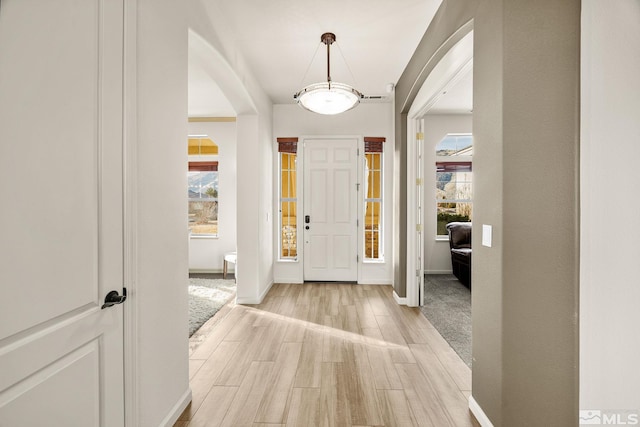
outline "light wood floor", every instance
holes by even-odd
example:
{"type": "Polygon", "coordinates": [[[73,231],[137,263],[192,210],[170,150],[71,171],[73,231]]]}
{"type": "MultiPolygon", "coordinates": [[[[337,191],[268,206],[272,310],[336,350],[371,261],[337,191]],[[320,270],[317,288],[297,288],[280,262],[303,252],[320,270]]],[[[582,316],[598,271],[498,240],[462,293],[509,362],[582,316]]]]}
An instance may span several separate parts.
{"type": "Polygon", "coordinates": [[[190,383],[193,394],[192,402],[175,425],[179,427],[220,426],[421,426],[443,427],[479,426],[468,410],[471,381],[471,371],[417,309],[397,305],[393,299],[391,287],[341,284],[275,284],[261,305],[228,307],[193,338],[190,359],[190,383]]]}

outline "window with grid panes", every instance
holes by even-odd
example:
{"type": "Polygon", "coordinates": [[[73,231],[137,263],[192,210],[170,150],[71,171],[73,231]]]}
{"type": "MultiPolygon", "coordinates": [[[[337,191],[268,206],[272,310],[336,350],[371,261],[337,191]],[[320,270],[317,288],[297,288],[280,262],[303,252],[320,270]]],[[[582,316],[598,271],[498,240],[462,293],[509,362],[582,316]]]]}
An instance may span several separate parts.
{"type": "Polygon", "coordinates": [[[364,261],[383,260],[383,254],[383,151],[385,138],[369,137],[365,137],[364,142],[365,149],[364,152],[364,219],[364,261]]]}
{"type": "Polygon", "coordinates": [[[468,222],[472,220],[472,169],[473,139],[471,134],[448,134],[436,145],[436,201],[437,205],[436,222],[437,237],[449,236],[445,225],[450,222],[468,222]]]}
{"type": "Polygon", "coordinates": [[[279,244],[279,258],[286,260],[297,260],[297,187],[297,138],[278,138],[279,172],[279,225],[280,229],[279,244]]]}

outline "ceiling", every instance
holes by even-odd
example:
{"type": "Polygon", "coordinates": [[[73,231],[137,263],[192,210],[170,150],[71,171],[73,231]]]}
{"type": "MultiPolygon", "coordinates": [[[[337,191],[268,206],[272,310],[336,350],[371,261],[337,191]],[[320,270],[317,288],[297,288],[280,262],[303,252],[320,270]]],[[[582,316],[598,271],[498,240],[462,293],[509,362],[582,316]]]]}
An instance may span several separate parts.
{"type": "MultiPolygon", "coordinates": [[[[293,94],[305,86],[315,82],[326,81],[326,46],[319,40],[323,32],[334,32],[337,41],[331,46],[331,76],[334,81],[350,84],[367,96],[390,95],[385,91],[388,84],[397,82],[440,4],[442,0],[327,0],[320,2],[305,0],[272,0],[268,1],[246,0],[202,0],[214,27],[229,39],[253,71],[256,78],[274,104],[294,103],[293,94]]],[[[203,70],[203,66],[190,56],[189,67],[189,116],[231,116],[235,113],[219,88],[203,70]]],[[[456,108],[451,105],[444,105],[445,109],[456,108]]],[[[444,96],[439,102],[445,102],[444,96]]]]}
{"type": "Polygon", "coordinates": [[[472,68],[469,68],[466,73],[441,95],[432,107],[428,110],[427,114],[468,114],[472,112],[472,107],[473,77],[472,68]]]}

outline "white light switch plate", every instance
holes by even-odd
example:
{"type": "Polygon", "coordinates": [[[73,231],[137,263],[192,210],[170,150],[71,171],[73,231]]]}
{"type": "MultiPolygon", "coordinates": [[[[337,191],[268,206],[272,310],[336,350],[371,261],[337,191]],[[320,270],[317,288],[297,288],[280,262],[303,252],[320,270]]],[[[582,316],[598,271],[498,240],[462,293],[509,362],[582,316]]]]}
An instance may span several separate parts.
{"type": "Polygon", "coordinates": [[[492,226],[483,224],[482,229],[482,245],[488,247],[492,247],[492,226]]]}

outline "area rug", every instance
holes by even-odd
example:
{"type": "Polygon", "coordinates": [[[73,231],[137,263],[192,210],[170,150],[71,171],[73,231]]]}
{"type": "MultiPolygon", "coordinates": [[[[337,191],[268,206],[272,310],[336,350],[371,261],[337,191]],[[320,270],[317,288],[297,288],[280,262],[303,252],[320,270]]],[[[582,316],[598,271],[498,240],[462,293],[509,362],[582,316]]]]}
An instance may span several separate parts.
{"type": "Polygon", "coordinates": [[[188,288],[189,298],[189,337],[191,337],[194,333],[235,295],[236,289],[235,280],[193,278],[189,278],[189,284],[188,288]]]}
{"type": "Polygon", "coordinates": [[[425,291],[424,306],[420,308],[422,312],[466,364],[471,368],[471,291],[463,285],[452,275],[425,275],[425,291]]]}

